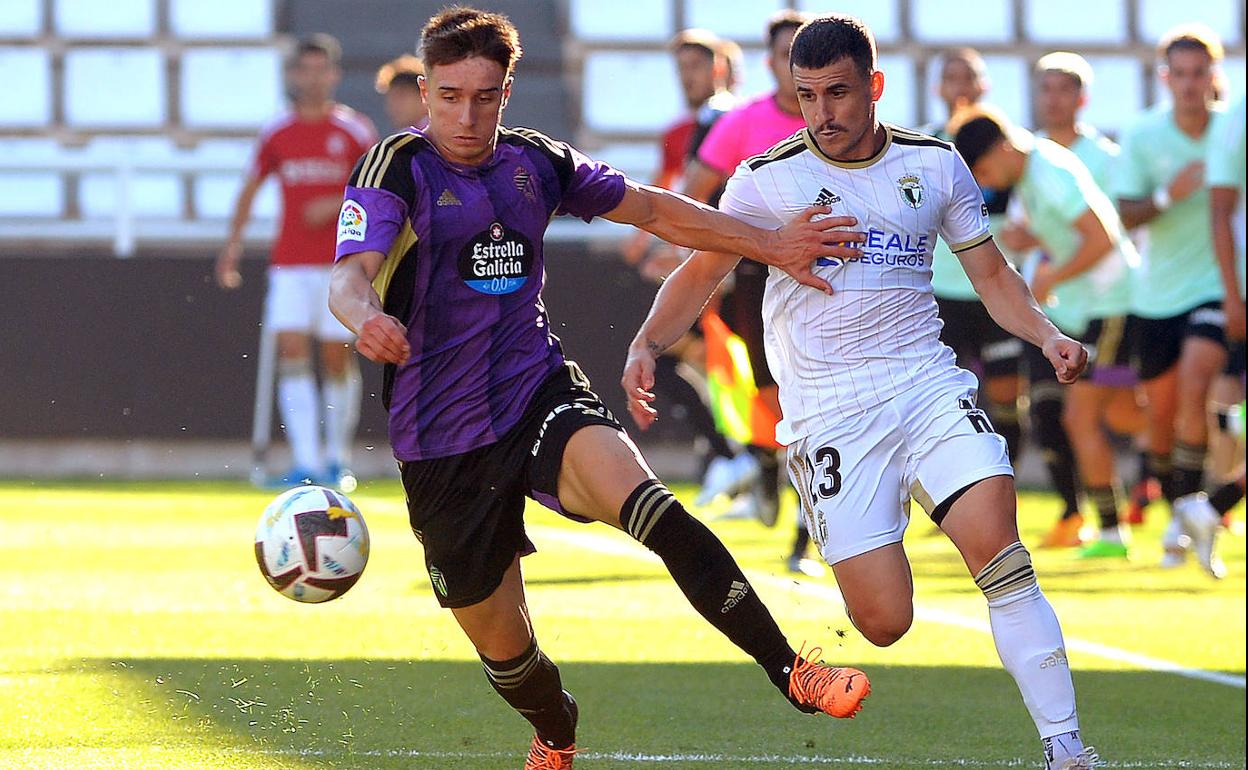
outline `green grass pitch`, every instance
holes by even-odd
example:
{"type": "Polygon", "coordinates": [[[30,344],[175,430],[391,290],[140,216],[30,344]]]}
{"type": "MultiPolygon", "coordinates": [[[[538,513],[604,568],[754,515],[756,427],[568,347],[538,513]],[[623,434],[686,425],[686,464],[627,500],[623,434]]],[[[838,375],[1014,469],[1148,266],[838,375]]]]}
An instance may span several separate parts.
{"type": "MultiPolygon", "coordinates": [[[[300,768],[520,770],[531,732],[488,688],[472,649],[449,614],[437,608],[396,482],[369,483],[354,495],[372,533],[372,558],[360,582],[345,597],[324,605],[299,605],[270,590],[255,567],[251,540],[256,520],[271,494],[229,484],[8,484],[0,487],[0,768],[300,768]]],[[[710,521],[751,577],[793,642],[819,644],[827,660],[863,667],[875,689],[860,717],[842,722],[792,711],[753,665],[694,614],[658,565],[636,543],[604,526],[576,525],[533,505],[527,519],[539,553],[524,564],[537,634],[581,704],[578,768],[974,768],[1039,767],[1038,741],[1013,683],[1000,668],[986,625],[985,605],[951,546],[917,516],[907,536],[916,582],[918,615],[912,632],[890,649],[875,649],[849,627],[831,579],[793,581],[782,570],[792,518],[771,531],[749,521],[710,521]]],[[[1135,534],[1132,563],[1081,563],[1069,553],[1033,551],[1043,585],[1064,623],[1085,735],[1112,768],[1242,768],[1245,760],[1245,549],[1242,535],[1224,538],[1230,577],[1216,584],[1193,566],[1170,572],[1157,568],[1164,505],[1135,534]]],[[[1058,508],[1055,498],[1025,494],[1021,514],[1025,542],[1034,545],[1058,508]]]]}

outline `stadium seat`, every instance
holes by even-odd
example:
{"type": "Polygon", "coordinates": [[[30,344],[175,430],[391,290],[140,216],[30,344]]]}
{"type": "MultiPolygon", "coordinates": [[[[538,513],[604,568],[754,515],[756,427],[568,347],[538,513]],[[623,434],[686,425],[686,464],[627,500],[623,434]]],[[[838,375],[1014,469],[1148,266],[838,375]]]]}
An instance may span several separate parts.
{"type": "Polygon", "coordinates": [[[270,47],[218,48],[190,48],[182,55],[180,102],[183,124],[190,128],[253,128],[262,125],[280,112],[283,105],[282,61],[279,51],[270,47]]]}
{"type": "Polygon", "coordinates": [[[44,5],[42,0],[5,0],[0,6],[0,39],[10,39],[33,38],[39,35],[43,26],[43,11],[44,5]]]}
{"type": "Polygon", "coordinates": [[[762,42],[765,34],[766,18],[788,5],[780,0],[685,0],[685,12],[686,26],[708,29],[722,36],[747,43],[762,42]]]}
{"type": "Polygon", "coordinates": [[[50,55],[46,50],[34,47],[0,47],[0,72],[4,73],[7,93],[6,98],[0,101],[0,128],[38,127],[50,124],[52,116],[50,55]]]}
{"type": "MultiPolygon", "coordinates": [[[[59,172],[25,171],[2,171],[0,175],[0,217],[17,218],[27,217],[56,218],[64,215],[64,182],[59,172]]],[[[0,158],[20,158],[30,162],[59,161],[64,153],[56,140],[39,138],[0,138],[0,158]]]]}
{"type": "MultiPolygon", "coordinates": [[[[227,220],[232,214],[235,201],[243,180],[242,173],[226,173],[204,172],[196,176],[192,181],[194,215],[200,219],[227,220]]],[[[276,181],[270,178],[260,188],[253,202],[252,219],[259,221],[273,221],[280,215],[280,194],[276,181]]]]}
{"type": "Polygon", "coordinates": [[[599,0],[572,0],[570,7],[571,32],[580,40],[648,40],[664,43],[675,33],[672,3],[668,0],[636,0],[626,3],[603,3],[599,0]]]}
{"type": "MultiPolygon", "coordinates": [[[[879,42],[890,42],[900,39],[902,34],[898,4],[898,0],[840,0],[834,4],[835,11],[857,17],[865,22],[879,42]]],[[[833,7],[823,0],[798,0],[797,7],[801,11],[813,14],[827,13],[833,7]]]]}
{"type": "Polygon", "coordinates": [[[1140,0],[1139,23],[1140,34],[1146,42],[1156,42],[1173,26],[1198,20],[1212,28],[1222,39],[1223,44],[1234,44],[1243,42],[1242,19],[1237,8],[1243,8],[1243,4],[1217,0],[1184,0],[1180,3],[1169,0],[1140,0]]]}
{"type": "Polygon", "coordinates": [[[52,13],[55,32],[64,38],[81,39],[150,39],[156,32],[157,0],[54,0],[52,13]]]}
{"type": "Polygon", "coordinates": [[[1024,8],[1026,33],[1030,38],[1040,42],[1053,42],[1070,49],[1073,41],[1099,43],[1125,43],[1128,38],[1126,8],[1123,2],[1089,2],[1085,0],[1026,0],[1024,8]],[[1072,24],[1071,19],[1079,19],[1079,24],[1072,24]]]}
{"type": "Polygon", "coordinates": [[[646,52],[596,51],[586,57],[582,84],[583,116],[586,123],[596,131],[650,131],[659,129],[676,117],[682,108],[671,57],[664,51],[646,52]],[[648,84],[646,88],[637,88],[638,83],[648,84]]]}
{"type": "Polygon", "coordinates": [[[274,12],[272,0],[215,0],[208,2],[201,0],[169,0],[169,27],[176,36],[183,39],[268,39],[274,34],[274,12]]]}
{"type": "Polygon", "coordinates": [[[160,127],[166,123],[165,61],[160,49],[144,47],[117,48],[74,48],[66,53],[64,61],[64,104],[66,121],[70,126],[82,128],[127,127],[160,127]]]}
{"type": "Polygon", "coordinates": [[[972,12],[963,0],[913,0],[911,26],[914,35],[924,41],[961,45],[989,42],[1007,42],[1013,40],[1013,5],[1007,2],[985,2],[976,4],[972,12]]]}
{"type": "MultiPolygon", "coordinates": [[[[119,163],[126,159],[142,163],[160,163],[175,166],[185,153],[178,150],[169,138],[157,136],[107,136],[94,139],[85,147],[75,153],[79,159],[96,163],[119,163]]],[[[185,198],[182,176],[178,171],[134,171],[130,193],[131,210],[136,218],[182,218],[185,198]]],[[[81,173],[79,185],[79,205],[84,218],[113,218],[119,210],[119,192],[117,172],[98,170],[81,173]]]]}

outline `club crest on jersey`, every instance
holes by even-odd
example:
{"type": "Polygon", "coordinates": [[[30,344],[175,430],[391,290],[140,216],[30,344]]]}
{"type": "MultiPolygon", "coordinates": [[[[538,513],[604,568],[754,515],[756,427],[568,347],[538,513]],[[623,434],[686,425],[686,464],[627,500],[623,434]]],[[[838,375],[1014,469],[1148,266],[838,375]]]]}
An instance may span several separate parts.
{"type": "Polygon", "coordinates": [[[367,228],[367,212],[359,203],[351,199],[346,199],[341,207],[338,225],[337,243],[341,244],[347,241],[364,242],[367,228]]]}
{"type": "Polygon", "coordinates": [[[527,169],[522,166],[517,166],[513,175],[513,181],[517,190],[523,193],[527,200],[534,202],[536,197],[530,184],[531,176],[527,169]]]}
{"type": "Polygon", "coordinates": [[[326,150],[329,155],[341,155],[345,153],[347,149],[347,144],[345,139],[339,134],[335,133],[331,133],[326,140],[326,150]]]}
{"type": "Polygon", "coordinates": [[[461,278],[474,290],[484,294],[499,295],[513,293],[525,284],[533,264],[534,250],[531,242],[520,232],[509,232],[501,223],[495,222],[467,242],[460,253],[457,264],[461,278]]]}
{"type": "Polygon", "coordinates": [[[922,206],[924,201],[923,186],[921,180],[917,175],[911,174],[907,174],[897,179],[898,187],[903,199],[907,205],[916,210],[922,206]]]}

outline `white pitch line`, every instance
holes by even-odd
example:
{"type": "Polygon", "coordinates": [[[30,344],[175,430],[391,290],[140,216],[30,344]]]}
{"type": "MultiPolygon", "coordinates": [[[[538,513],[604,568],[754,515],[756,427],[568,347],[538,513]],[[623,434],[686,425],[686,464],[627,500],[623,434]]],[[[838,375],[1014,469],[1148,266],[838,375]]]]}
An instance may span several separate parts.
{"type": "MultiPolygon", "coordinates": [[[[894,765],[904,762],[908,767],[1029,768],[1041,767],[1039,763],[1018,758],[994,761],[958,759],[895,759],[857,755],[841,757],[788,755],[737,755],[706,753],[687,753],[657,754],[615,751],[611,752],[580,751],[577,756],[584,759],[651,764],[692,763],[731,763],[735,765],[852,766],[850,767],[894,765]]],[[[392,749],[388,750],[260,749],[240,749],[236,753],[246,755],[250,754],[313,757],[370,757],[458,760],[514,758],[515,752],[459,752],[392,749]]],[[[1188,768],[1192,770],[1221,770],[1243,766],[1225,762],[1201,762],[1174,760],[1165,765],[1170,768],[1188,768]]],[[[1101,762],[1098,767],[1128,770],[1154,770],[1157,766],[1156,761],[1101,762]]]]}
{"type": "MultiPolygon", "coordinates": [[[[1082,639],[1066,637],[1067,649],[1157,672],[1169,673],[1186,678],[1218,684],[1243,690],[1248,687],[1245,677],[1188,667],[1169,661],[1082,639]]],[[[601,553],[659,563],[659,558],[639,544],[628,541],[611,539],[593,534],[543,527],[531,527],[543,537],[601,553]]],[[[795,591],[830,602],[839,608],[843,607],[843,598],[836,588],[821,584],[782,578],[755,570],[745,570],[750,580],[784,591],[795,591]]],[[[936,609],[915,605],[915,619],[946,625],[991,635],[991,629],[986,621],[936,609]]]]}

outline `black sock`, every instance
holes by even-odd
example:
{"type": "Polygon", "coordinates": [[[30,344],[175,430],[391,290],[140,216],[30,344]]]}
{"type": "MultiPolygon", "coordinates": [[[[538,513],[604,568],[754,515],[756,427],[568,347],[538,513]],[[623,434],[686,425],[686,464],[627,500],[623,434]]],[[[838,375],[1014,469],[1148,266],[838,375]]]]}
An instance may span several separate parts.
{"type": "Polygon", "coordinates": [[[1072,516],[1079,511],[1078,480],[1073,451],[1062,422],[1063,404],[1056,383],[1045,383],[1053,387],[1032,387],[1031,419],[1033,435],[1042,452],[1054,489],[1064,501],[1064,518],[1072,516]]]}
{"type": "Polygon", "coordinates": [[[1000,403],[992,402],[989,406],[991,420],[996,432],[1006,440],[1010,459],[1016,462],[1019,456],[1022,439],[1022,429],[1019,411],[1016,403],[1000,403]]]}
{"type": "Polygon", "coordinates": [[[1088,487],[1086,491],[1090,500],[1097,509],[1100,521],[1101,530],[1112,530],[1117,528],[1119,520],[1118,509],[1118,496],[1113,486],[1107,487],[1088,487]]]}
{"type": "Polygon", "coordinates": [[[1245,489],[1236,482],[1231,482],[1220,487],[1209,495],[1209,501],[1220,515],[1224,515],[1238,504],[1245,496],[1245,489]]]}
{"type": "Polygon", "coordinates": [[[676,583],[695,610],[738,647],[752,657],[766,672],[773,684],[788,698],[789,675],[796,656],[769,612],[728,551],[709,529],[689,515],[668,489],[657,480],[651,479],[642,483],[632,492],[622,508],[620,517],[624,530],[661,558],[676,583]]]}
{"type": "Polygon", "coordinates": [[[1172,504],[1177,497],[1174,493],[1173,476],[1173,467],[1170,454],[1161,454],[1150,452],[1148,456],[1148,463],[1149,475],[1157,479],[1160,483],[1163,498],[1172,504]]]}
{"type": "Polygon", "coordinates": [[[1204,463],[1207,450],[1206,446],[1176,442],[1172,456],[1173,468],[1172,489],[1175,499],[1201,491],[1203,487],[1204,473],[1204,463]]]}
{"type": "Polygon", "coordinates": [[[799,559],[804,557],[810,540],[810,535],[806,528],[805,522],[803,517],[799,515],[792,551],[792,556],[799,559]]]}
{"type": "Polygon", "coordinates": [[[566,749],[575,743],[576,714],[574,702],[563,692],[558,667],[540,651],[534,638],[523,654],[510,660],[496,662],[480,655],[489,683],[502,698],[533,725],[540,740],[551,748],[566,749]]]}

